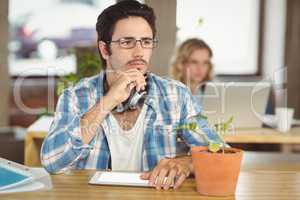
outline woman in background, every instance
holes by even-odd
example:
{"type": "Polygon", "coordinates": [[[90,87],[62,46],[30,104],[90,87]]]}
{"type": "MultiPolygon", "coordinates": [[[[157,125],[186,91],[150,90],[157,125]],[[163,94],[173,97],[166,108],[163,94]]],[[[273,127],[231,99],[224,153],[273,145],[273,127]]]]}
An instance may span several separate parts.
{"type": "MultiPolygon", "coordinates": [[[[170,73],[172,78],[181,82],[189,87],[196,101],[202,102],[202,99],[205,87],[205,83],[212,80],[213,74],[213,66],[211,60],[213,54],[211,49],[206,42],[200,39],[192,38],[185,41],[179,46],[171,64],[170,73]]],[[[183,142],[179,139],[177,142],[177,154],[185,153],[189,152],[189,147],[183,142]]]]}
{"type": "Polygon", "coordinates": [[[174,60],[171,65],[170,71],[172,78],[179,81],[183,83],[189,87],[193,95],[199,95],[203,94],[205,87],[205,82],[212,80],[213,72],[213,66],[211,60],[213,54],[211,49],[206,42],[200,39],[195,38],[191,38],[182,43],[179,47],[176,53],[174,60]]]}

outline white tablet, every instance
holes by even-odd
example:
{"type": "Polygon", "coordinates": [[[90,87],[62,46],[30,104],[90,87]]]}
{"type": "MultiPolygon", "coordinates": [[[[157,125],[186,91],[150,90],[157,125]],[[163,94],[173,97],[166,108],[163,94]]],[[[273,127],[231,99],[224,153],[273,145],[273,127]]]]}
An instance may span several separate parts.
{"type": "Polygon", "coordinates": [[[28,183],[34,180],[31,174],[27,168],[26,167],[8,160],[1,158],[0,159],[0,191],[3,190],[27,183],[28,183]]]}
{"type": "MultiPolygon", "coordinates": [[[[140,177],[142,173],[132,172],[112,172],[98,171],[100,172],[96,172],[89,182],[90,184],[107,185],[125,186],[129,186],[148,187],[155,187],[150,185],[149,184],[149,180],[144,180],[140,178],[140,177]]],[[[166,178],[165,176],[164,183],[167,181],[167,176],[166,178]]],[[[170,187],[174,187],[172,183],[170,187]]]]}
{"type": "Polygon", "coordinates": [[[96,172],[89,182],[91,184],[110,185],[129,186],[152,187],[149,184],[149,180],[142,180],[139,176],[143,173],[125,172],[96,172]]]}

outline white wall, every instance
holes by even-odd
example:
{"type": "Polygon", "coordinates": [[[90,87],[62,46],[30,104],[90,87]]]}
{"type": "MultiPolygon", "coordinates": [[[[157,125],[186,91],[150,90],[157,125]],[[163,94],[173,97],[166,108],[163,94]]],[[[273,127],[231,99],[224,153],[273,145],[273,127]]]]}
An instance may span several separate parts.
{"type": "Polygon", "coordinates": [[[213,55],[214,70],[216,74],[254,74],[257,72],[257,68],[259,33],[259,10],[260,0],[185,0],[177,0],[177,25],[179,29],[177,35],[178,40],[181,42],[189,38],[194,37],[204,39],[212,48],[214,56],[213,55]],[[199,19],[201,19],[201,23],[199,23],[199,19]]]}
{"type": "Polygon", "coordinates": [[[282,88],[282,84],[287,80],[285,80],[286,74],[286,69],[284,65],[285,40],[286,24],[286,0],[266,0],[265,11],[264,37],[263,52],[263,76],[265,80],[269,80],[273,82],[276,101],[276,106],[285,106],[287,103],[286,99],[287,97],[286,93],[286,89],[282,88]]]}
{"type": "Polygon", "coordinates": [[[150,71],[162,76],[168,76],[169,68],[169,63],[170,59],[173,54],[176,41],[176,0],[145,0],[145,3],[153,8],[156,15],[156,19],[157,37],[159,41],[158,43],[158,47],[154,49],[153,54],[151,61],[150,71]]]}

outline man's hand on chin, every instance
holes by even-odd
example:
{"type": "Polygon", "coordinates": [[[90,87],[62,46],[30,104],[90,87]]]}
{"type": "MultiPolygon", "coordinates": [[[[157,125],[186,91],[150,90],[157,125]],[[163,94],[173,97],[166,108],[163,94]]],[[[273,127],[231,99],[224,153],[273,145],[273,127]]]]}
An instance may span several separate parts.
{"type": "Polygon", "coordinates": [[[187,177],[191,174],[193,170],[191,157],[186,156],[186,157],[175,158],[169,159],[162,159],[152,171],[141,174],[141,178],[145,180],[149,180],[149,184],[155,186],[158,190],[162,188],[166,190],[173,186],[174,190],[175,189],[179,188],[187,177]]]}

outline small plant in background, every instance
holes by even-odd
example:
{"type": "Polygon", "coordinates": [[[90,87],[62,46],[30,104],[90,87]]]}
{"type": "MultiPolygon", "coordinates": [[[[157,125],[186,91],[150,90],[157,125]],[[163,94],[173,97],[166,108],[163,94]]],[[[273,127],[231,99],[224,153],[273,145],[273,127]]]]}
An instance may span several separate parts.
{"type": "Polygon", "coordinates": [[[58,80],[56,91],[57,95],[61,94],[65,88],[75,85],[81,78],[92,76],[100,72],[101,68],[102,68],[102,64],[97,54],[93,52],[82,52],[84,53],[79,53],[79,55],[77,55],[77,73],[73,73],[62,77],[58,80]]]}
{"type": "Polygon", "coordinates": [[[197,25],[200,26],[202,26],[204,24],[204,20],[203,17],[199,17],[197,21],[197,25]]]}
{"type": "Polygon", "coordinates": [[[38,118],[42,117],[43,116],[53,116],[54,114],[54,112],[49,110],[46,108],[42,108],[42,112],[41,110],[40,114],[38,114],[38,118]]]}
{"type": "MultiPolygon", "coordinates": [[[[65,88],[73,86],[77,83],[80,79],[98,74],[101,70],[102,68],[102,64],[97,53],[90,48],[82,48],[82,47],[70,52],[72,53],[76,53],[77,63],[77,72],[73,73],[60,77],[56,85],[56,93],[59,97],[65,88]]],[[[41,108],[43,109],[39,115],[38,116],[38,117],[45,116],[53,116],[55,112],[51,111],[50,111],[46,108],[41,108]]]]}
{"type": "Polygon", "coordinates": [[[200,135],[208,142],[208,150],[213,153],[218,153],[221,149],[224,154],[226,146],[226,143],[223,138],[223,135],[227,134],[228,131],[233,121],[233,117],[232,117],[228,120],[225,122],[215,124],[214,127],[215,132],[218,134],[220,141],[211,140],[206,134],[204,134],[202,130],[200,130],[196,121],[197,119],[201,119],[208,120],[206,119],[208,118],[200,113],[196,115],[191,117],[187,123],[181,124],[175,127],[174,131],[182,130],[186,130],[191,131],[200,135]]]}

